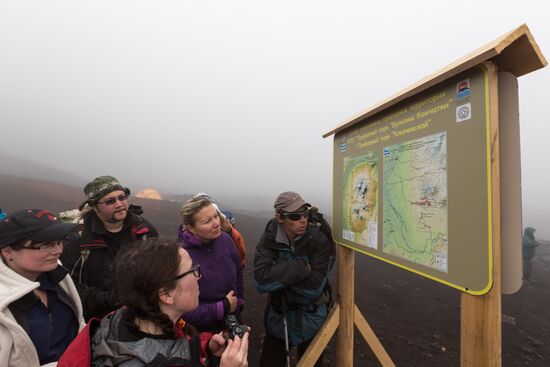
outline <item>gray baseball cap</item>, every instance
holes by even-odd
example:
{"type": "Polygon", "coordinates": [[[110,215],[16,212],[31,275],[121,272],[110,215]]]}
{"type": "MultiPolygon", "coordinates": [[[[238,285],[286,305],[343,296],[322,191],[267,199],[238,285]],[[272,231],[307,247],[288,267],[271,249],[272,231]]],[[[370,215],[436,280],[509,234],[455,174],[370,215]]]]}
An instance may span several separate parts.
{"type": "Polygon", "coordinates": [[[294,212],[304,206],[311,206],[308,202],[307,204],[297,192],[287,191],[280,194],[277,198],[274,203],[274,207],[276,212],[284,212],[289,213],[294,212]]]}

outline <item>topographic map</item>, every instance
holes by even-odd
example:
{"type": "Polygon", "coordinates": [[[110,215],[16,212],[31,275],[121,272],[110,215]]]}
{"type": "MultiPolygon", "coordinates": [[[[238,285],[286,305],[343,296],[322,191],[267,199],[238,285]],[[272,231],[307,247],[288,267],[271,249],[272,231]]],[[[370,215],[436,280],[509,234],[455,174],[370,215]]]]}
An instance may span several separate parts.
{"type": "Polygon", "coordinates": [[[360,156],[344,158],[343,226],[343,238],[356,243],[373,248],[377,248],[378,234],[378,162],[379,158],[377,152],[369,152],[360,156]]]}
{"type": "Polygon", "coordinates": [[[448,234],[447,181],[447,133],[439,133],[419,139],[398,144],[384,148],[384,170],[383,213],[384,217],[383,228],[383,251],[401,258],[442,271],[448,272],[448,234]]]}

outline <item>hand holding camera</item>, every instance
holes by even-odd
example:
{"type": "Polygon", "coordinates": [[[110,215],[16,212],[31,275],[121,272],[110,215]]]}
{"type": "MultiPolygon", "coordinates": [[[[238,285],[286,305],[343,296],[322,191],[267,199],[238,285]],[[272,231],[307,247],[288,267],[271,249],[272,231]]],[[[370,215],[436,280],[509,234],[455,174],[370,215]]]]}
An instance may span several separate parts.
{"type": "Polygon", "coordinates": [[[239,323],[237,317],[233,314],[228,314],[225,319],[225,322],[229,339],[234,339],[235,336],[239,336],[241,338],[243,337],[245,333],[250,329],[247,325],[239,323]]]}

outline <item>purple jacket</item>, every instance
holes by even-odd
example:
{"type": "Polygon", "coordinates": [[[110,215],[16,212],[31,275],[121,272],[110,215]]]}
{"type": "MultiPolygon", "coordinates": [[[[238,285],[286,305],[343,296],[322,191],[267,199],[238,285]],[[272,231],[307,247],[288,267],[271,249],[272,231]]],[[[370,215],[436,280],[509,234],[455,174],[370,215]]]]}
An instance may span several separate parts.
{"type": "Polygon", "coordinates": [[[177,244],[188,251],[193,262],[201,265],[201,277],[198,282],[200,291],[199,300],[199,306],[193,311],[184,315],[184,319],[201,331],[218,332],[225,329],[224,318],[225,314],[224,301],[228,292],[233,290],[238,298],[238,306],[235,314],[239,315],[244,304],[243,275],[240,257],[230,236],[224,232],[217,238],[209,242],[205,242],[186,230],[179,229],[177,244]]]}

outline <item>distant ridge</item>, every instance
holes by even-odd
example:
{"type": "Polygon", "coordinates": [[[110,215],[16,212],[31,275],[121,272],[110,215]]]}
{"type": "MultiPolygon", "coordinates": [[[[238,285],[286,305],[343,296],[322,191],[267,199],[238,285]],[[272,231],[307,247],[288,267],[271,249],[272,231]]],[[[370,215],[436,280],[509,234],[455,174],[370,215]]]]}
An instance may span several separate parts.
{"type": "Polygon", "coordinates": [[[87,182],[85,179],[74,174],[43,164],[37,163],[27,159],[13,156],[4,152],[0,152],[0,174],[51,182],[80,187],[83,187],[87,182]]]}
{"type": "Polygon", "coordinates": [[[84,195],[81,188],[75,186],[67,185],[24,177],[0,174],[0,207],[9,214],[16,209],[29,208],[46,208],[54,212],[58,212],[76,208],[83,201],[84,195]]]}

